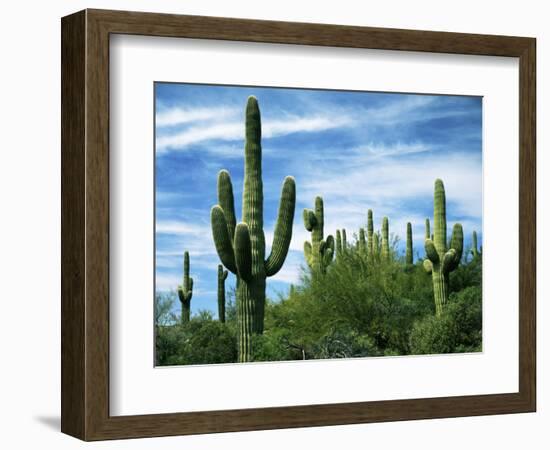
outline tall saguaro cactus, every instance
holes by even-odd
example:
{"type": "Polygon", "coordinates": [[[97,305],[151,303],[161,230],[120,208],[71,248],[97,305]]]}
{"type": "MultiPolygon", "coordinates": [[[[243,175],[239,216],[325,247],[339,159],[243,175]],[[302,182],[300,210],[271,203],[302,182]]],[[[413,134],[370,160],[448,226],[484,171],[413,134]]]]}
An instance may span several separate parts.
{"type": "Polygon", "coordinates": [[[439,316],[442,312],[448,299],[449,273],[457,268],[461,260],[463,249],[463,232],[462,225],[458,223],[454,225],[451,239],[450,248],[447,247],[446,199],[444,186],[442,180],[436,178],[434,190],[434,239],[425,239],[425,249],[427,257],[424,261],[424,267],[427,272],[432,274],[432,278],[436,313],[439,316]]]}
{"type": "Polygon", "coordinates": [[[248,97],[246,109],[244,186],[242,208],[242,222],[236,224],[232,184],[228,171],[222,170],[218,175],[218,203],[211,209],[211,221],[213,237],[218,256],[225,267],[237,276],[237,306],[239,362],[252,361],[251,344],[253,334],[263,334],[266,284],[266,278],[275,275],[281,268],[287,255],[291,239],[296,195],[295,180],[291,177],[286,177],[283,185],[271,254],[265,260],[265,239],[263,227],[263,195],[262,172],[261,129],[260,109],[256,97],[248,97]]]}
{"type": "Polygon", "coordinates": [[[406,238],[406,250],[405,261],[406,265],[410,265],[409,266],[413,264],[413,251],[412,230],[412,226],[410,222],[407,223],[406,238]]]}
{"type": "Polygon", "coordinates": [[[315,199],[315,210],[308,209],[304,209],[303,214],[305,229],[311,233],[311,243],[307,241],[304,242],[304,252],[306,261],[311,269],[321,273],[325,273],[328,266],[332,263],[335,250],[335,244],[334,239],[331,234],[324,241],[324,209],[323,200],[319,195],[315,199]]]}
{"type": "Polygon", "coordinates": [[[390,257],[389,242],[389,221],[387,217],[383,217],[382,228],[382,244],[381,252],[382,260],[387,261],[388,261],[390,257]]]}
{"type": "Polygon", "coordinates": [[[218,313],[219,322],[225,323],[225,304],[226,300],[225,295],[225,281],[228,276],[228,271],[223,269],[223,267],[220,263],[218,266],[218,274],[217,281],[218,279],[217,288],[218,313]]]}
{"type": "Polygon", "coordinates": [[[179,299],[181,303],[181,322],[185,323],[189,322],[190,318],[190,306],[192,297],[193,285],[193,278],[189,277],[190,264],[190,260],[188,251],[185,251],[184,255],[183,274],[183,285],[178,286],[177,290],[179,299]]]}

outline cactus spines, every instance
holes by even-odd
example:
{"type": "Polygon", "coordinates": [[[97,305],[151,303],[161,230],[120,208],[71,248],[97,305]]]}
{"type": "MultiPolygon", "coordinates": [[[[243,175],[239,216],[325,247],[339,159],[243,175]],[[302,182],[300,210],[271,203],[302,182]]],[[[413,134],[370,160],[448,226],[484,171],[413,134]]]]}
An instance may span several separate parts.
{"type": "Polygon", "coordinates": [[[252,361],[251,342],[253,334],[263,334],[266,281],[266,277],[275,275],[281,268],[287,255],[291,239],[296,196],[295,183],[293,177],[286,177],[283,185],[271,254],[265,260],[265,239],[263,227],[263,200],[260,108],[255,97],[248,97],[246,109],[245,140],[245,166],[242,211],[242,222],[236,224],[232,184],[229,173],[223,170],[218,174],[218,204],[213,207],[211,213],[211,223],[214,242],[219,257],[223,265],[237,276],[237,309],[239,362],[252,361]]]}
{"type": "Polygon", "coordinates": [[[367,228],[368,250],[368,255],[370,259],[374,256],[373,233],[374,235],[373,217],[373,213],[371,209],[369,209],[368,212],[367,228]]]}
{"type": "Polygon", "coordinates": [[[387,217],[383,217],[382,228],[382,233],[381,254],[382,258],[384,261],[388,261],[390,257],[389,242],[389,222],[387,217]]]}
{"type": "Polygon", "coordinates": [[[323,199],[318,196],[315,199],[315,210],[308,209],[304,209],[303,214],[304,225],[307,231],[311,232],[311,243],[307,241],[304,244],[304,252],[306,261],[311,269],[325,274],[327,266],[332,262],[335,250],[335,245],[334,238],[330,235],[324,241],[324,212],[323,199]]]}
{"type": "Polygon", "coordinates": [[[190,318],[190,306],[192,297],[193,285],[193,279],[189,275],[190,263],[189,254],[186,250],[184,254],[183,275],[183,284],[179,286],[177,290],[179,299],[181,303],[181,322],[185,323],[189,322],[190,318]]]}
{"type": "Polygon", "coordinates": [[[454,224],[450,247],[451,248],[447,248],[446,200],[443,182],[439,179],[435,180],[434,195],[434,235],[435,239],[425,239],[425,249],[427,257],[423,264],[426,271],[432,274],[434,297],[437,315],[440,316],[448,299],[449,273],[457,268],[460,262],[463,250],[463,232],[461,224],[454,224]]]}
{"type": "Polygon", "coordinates": [[[477,232],[474,230],[472,234],[472,246],[471,253],[474,259],[476,259],[479,255],[480,257],[480,252],[478,249],[477,232]]]}
{"type": "Polygon", "coordinates": [[[225,281],[228,276],[228,271],[223,269],[223,267],[220,263],[218,266],[218,279],[217,290],[218,312],[218,317],[220,322],[225,323],[225,281]]]}
{"type": "Polygon", "coordinates": [[[406,250],[405,261],[406,265],[413,265],[413,252],[412,231],[412,226],[410,222],[407,223],[406,238],[406,250]]]}

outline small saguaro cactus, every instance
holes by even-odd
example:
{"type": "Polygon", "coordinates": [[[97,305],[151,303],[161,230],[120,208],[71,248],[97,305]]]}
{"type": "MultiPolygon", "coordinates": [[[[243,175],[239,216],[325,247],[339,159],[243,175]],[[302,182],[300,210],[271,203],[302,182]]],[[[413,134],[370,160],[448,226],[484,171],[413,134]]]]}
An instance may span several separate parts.
{"type": "Polygon", "coordinates": [[[336,250],[336,255],[337,257],[341,257],[343,252],[342,241],[342,237],[341,232],[338,228],[336,231],[336,244],[335,242],[336,250]]]}
{"type": "Polygon", "coordinates": [[[295,178],[286,177],[284,181],[270,257],[265,258],[265,238],[263,226],[263,197],[260,111],[256,97],[250,96],[246,106],[244,183],[242,207],[242,222],[236,224],[232,183],[228,171],[222,170],[218,176],[218,204],[211,209],[211,221],[213,237],[218,256],[225,267],[237,276],[238,358],[240,362],[247,362],[252,360],[251,342],[254,334],[263,334],[266,287],[266,278],[275,275],[281,268],[286,258],[291,240],[296,196],[295,178]]]}
{"type": "Polygon", "coordinates": [[[325,273],[328,266],[332,263],[335,250],[335,244],[334,239],[331,234],[324,241],[324,211],[323,200],[319,195],[315,199],[315,210],[308,209],[304,209],[303,214],[305,229],[311,233],[311,243],[307,241],[304,242],[304,253],[306,261],[310,268],[321,273],[325,273]]]}
{"type": "Polygon", "coordinates": [[[474,259],[475,259],[480,256],[481,252],[482,251],[478,250],[477,232],[474,230],[472,234],[472,246],[471,253],[474,259]]]}
{"type": "Polygon", "coordinates": [[[412,226],[410,222],[407,223],[406,240],[406,248],[405,263],[410,266],[413,265],[413,251],[412,230],[412,226]]]}
{"type": "Polygon", "coordinates": [[[367,244],[365,234],[365,229],[360,227],[359,231],[359,235],[357,244],[357,248],[359,253],[364,258],[367,254],[367,244]]]}
{"type": "Polygon", "coordinates": [[[371,209],[368,210],[367,230],[368,250],[367,249],[368,257],[371,258],[374,256],[373,233],[374,235],[373,217],[373,213],[371,209]]]}
{"type": "Polygon", "coordinates": [[[380,259],[380,234],[378,231],[373,234],[373,249],[372,256],[373,260],[378,262],[380,259]]]}
{"type": "Polygon", "coordinates": [[[193,285],[193,278],[189,277],[190,264],[190,260],[188,251],[185,251],[184,255],[183,274],[183,285],[178,286],[177,290],[179,299],[181,303],[181,322],[185,323],[189,322],[190,318],[190,306],[192,297],[193,285]]]}
{"type": "Polygon", "coordinates": [[[344,227],[342,230],[342,252],[345,253],[346,253],[347,249],[347,243],[346,230],[344,227]]]}
{"type": "Polygon", "coordinates": [[[390,257],[389,240],[389,222],[387,217],[383,217],[382,228],[382,233],[381,254],[382,258],[384,261],[388,261],[390,257]]]}
{"type": "Polygon", "coordinates": [[[225,304],[226,300],[225,295],[225,281],[228,276],[228,271],[223,269],[223,267],[220,263],[218,266],[218,279],[217,290],[218,312],[218,317],[220,322],[225,323],[225,304]]]}
{"type": "Polygon", "coordinates": [[[435,239],[425,239],[425,249],[427,257],[423,264],[426,271],[432,274],[434,296],[436,311],[436,315],[440,316],[448,300],[449,273],[457,268],[461,260],[463,249],[463,232],[462,225],[458,223],[454,225],[452,235],[450,248],[447,248],[447,241],[446,202],[444,185],[440,179],[436,179],[434,190],[434,233],[435,239]]]}

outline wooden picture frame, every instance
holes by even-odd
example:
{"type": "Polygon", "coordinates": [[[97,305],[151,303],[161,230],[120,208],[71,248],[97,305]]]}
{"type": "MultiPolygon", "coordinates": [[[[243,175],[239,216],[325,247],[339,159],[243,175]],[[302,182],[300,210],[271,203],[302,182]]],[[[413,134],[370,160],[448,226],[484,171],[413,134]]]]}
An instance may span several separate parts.
{"type": "Polygon", "coordinates": [[[361,423],[526,412],[536,411],[536,142],[535,106],[536,41],[532,38],[281,22],[99,10],[86,10],[62,18],[62,352],[62,432],[86,440],[114,439],[361,423]],[[263,408],[128,416],[109,416],[109,35],[118,33],[140,35],[392,50],[514,57],[519,58],[519,153],[520,181],[519,200],[519,391],[515,393],[263,408]]]}

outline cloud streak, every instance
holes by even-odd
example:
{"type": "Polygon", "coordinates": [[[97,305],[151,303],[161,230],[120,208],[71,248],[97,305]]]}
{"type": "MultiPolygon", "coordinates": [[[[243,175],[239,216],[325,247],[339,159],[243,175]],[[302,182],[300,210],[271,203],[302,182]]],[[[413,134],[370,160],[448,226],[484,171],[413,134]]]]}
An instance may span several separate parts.
{"type": "MultiPolygon", "coordinates": [[[[175,134],[158,136],[156,140],[156,146],[157,154],[172,150],[184,150],[190,146],[212,140],[225,141],[231,141],[242,140],[244,136],[244,125],[242,121],[231,122],[215,123],[209,125],[192,127],[188,128],[181,132],[175,134]]],[[[265,139],[282,136],[295,133],[309,133],[323,131],[350,125],[353,122],[348,118],[335,118],[319,116],[312,117],[289,117],[281,120],[267,121],[262,124],[262,137],[265,139]]]]}

